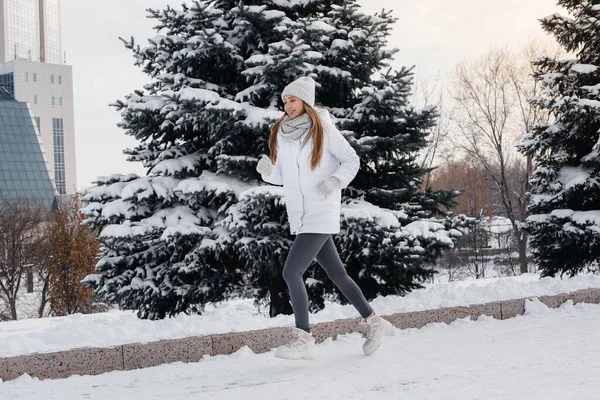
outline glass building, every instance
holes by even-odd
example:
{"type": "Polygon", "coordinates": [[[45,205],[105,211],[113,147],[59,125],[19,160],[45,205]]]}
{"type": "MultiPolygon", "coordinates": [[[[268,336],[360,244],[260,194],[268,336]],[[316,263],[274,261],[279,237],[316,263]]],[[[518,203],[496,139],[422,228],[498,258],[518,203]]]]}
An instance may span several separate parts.
{"type": "Polygon", "coordinates": [[[0,0],[0,62],[5,62],[16,59],[23,59],[36,62],[43,62],[59,64],[63,62],[61,32],[60,9],[60,0],[0,0]]]}
{"type": "Polygon", "coordinates": [[[28,104],[16,101],[4,87],[0,87],[0,196],[7,200],[14,201],[25,199],[48,208],[56,207],[55,192],[37,130],[35,122],[28,104]]]}
{"type": "Polygon", "coordinates": [[[75,129],[73,95],[73,76],[72,67],[65,64],[62,55],[60,0],[0,0],[0,87],[6,88],[16,100],[30,105],[44,151],[50,162],[49,170],[59,194],[70,194],[76,192],[75,129]]]}
{"type": "Polygon", "coordinates": [[[42,49],[42,56],[41,61],[44,62],[58,64],[63,62],[62,52],[60,6],[59,0],[40,0],[41,14],[44,16],[40,18],[42,28],[41,31],[42,33],[41,40],[43,44],[42,49]]]}
{"type": "Polygon", "coordinates": [[[0,0],[0,87],[6,88],[17,101],[29,104],[34,117],[42,147],[50,163],[49,170],[55,186],[59,194],[70,194],[76,191],[76,181],[75,126],[74,116],[72,67],[65,64],[63,56],[60,8],[60,0],[0,0]]]}
{"type": "Polygon", "coordinates": [[[71,194],[75,192],[77,187],[74,108],[73,99],[73,84],[72,67],[65,64],[56,64],[33,62],[26,60],[15,60],[5,63],[0,63],[0,87],[5,88],[18,101],[28,104],[33,115],[43,149],[50,163],[49,170],[59,194],[71,194]]]}

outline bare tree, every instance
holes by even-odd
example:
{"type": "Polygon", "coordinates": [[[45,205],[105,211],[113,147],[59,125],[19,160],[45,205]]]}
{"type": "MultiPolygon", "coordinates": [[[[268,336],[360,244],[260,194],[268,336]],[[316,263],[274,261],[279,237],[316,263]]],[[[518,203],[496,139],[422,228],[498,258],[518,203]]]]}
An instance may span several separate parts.
{"type": "MultiPolygon", "coordinates": [[[[37,269],[38,282],[41,282],[40,295],[40,300],[38,308],[38,318],[43,318],[46,310],[50,303],[49,290],[50,292],[49,279],[49,269],[46,267],[51,260],[51,254],[47,263],[45,263],[43,267],[37,269]]],[[[52,251],[50,247],[50,252],[52,251]]]]}
{"type": "Polygon", "coordinates": [[[50,253],[48,237],[47,224],[49,213],[46,209],[30,201],[24,199],[13,201],[0,197],[0,294],[6,304],[8,317],[13,320],[17,320],[17,301],[23,278],[26,274],[28,268],[38,269],[47,262],[50,253]]]}
{"type": "Polygon", "coordinates": [[[428,171],[425,175],[423,181],[423,185],[426,189],[431,186],[431,172],[435,167],[435,163],[439,161],[440,157],[444,157],[443,148],[449,132],[448,117],[445,105],[444,98],[443,83],[439,74],[437,75],[433,82],[423,79],[417,79],[414,86],[414,90],[411,101],[411,105],[421,108],[431,106],[435,106],[437,111],[436,123],[427,139],[428,145],[420,155],[420,167],[428,171]]]}
{"type": "MultiPolygon", "coordinates": [[[[555,59],[559,58],[563,56],[563,51],[561,47],[557,46],[552,49],[534,40],[529,43],[522,51],[517,64],[513,68],[509,69],[509,74],[514,90],[515,97],[517,102],[516,118],[518,121],[518,126],[522,129],[524,133],[530,132],[533,126],[537,124],[544,124],[549,122],[550,116],[547,110],[542,110],[538,107],[533,107],[528,100],[539,94],[541,82],[532,78],[536,71],[536,67],[532,62],[543,56],[547,56],[553,53],[555,59]]],[[[522,210],[522,218],[525,218],[526,206],[526,195],[529,190],[529,177],[533,170],[532,156],[526,157],[525,173],[519,176],[519,186],[522,190],[516,194],[519,210],[522,210]]]]}
{"type": "Polygon", "coordinates": [[[458,190],[463,193],[456,198],[456,205],[452,210],[459,214],[465,214],[471,216],[489,216],[493,215],[493,210],[494,194],[490,187],[489,178],[486,173],[479,165],[476,160],[465,157],[459,160],[448,160],[431,174],[430,187],[434,190],[458,190]]]}
{"type": "Polygon", "coordinates": [[[448,282],[451,282],[465,279],[468,275],[467,271],[465,271],[465,265],[467,265],[468,259],[464,254],[464,252],[457,248],[454,248],[443,253],[442,257],[438,261],[437,265],[444,271],[447,277],[448,282]]]}
{"type": "Polygon", "coordinates": [[[538,94],[540,89],[537,82],[533,81],[531,62],[540,54],[547,52],[535,43],[531,43],[520,56],[505,50],[493,50],[483,57],[471,63],[463,62],[457,66],[451,92],[455,102],[455,107],[452,113],[453,128],[460,134],[453,141],[454,146],[460,149],[472,159],[476,160],[493,182],[498,194],[504,215],[510,220],[514,237],[517,244],[520,272],[525,274],[528,270],[527,249],[527,237],[520,224],[526,217],[526,194],[528,187],[528,178],[531,171],[531,161],[525,159],[516,152],[516,145],[533,125],[547,120],[548,116],[533,108],[526,100],[538,94]]]}
{"type": "Polygon", "coordinates": [[[92,290],[85,287],[81,282],[87,275],[94,273],[94,268],[97,262],[99,243],[94,232],[89,227],[81,224],[85,218],[80,211],[81,202],[76,194],[74,197],[60,204],[60,210],[55,212],[50,235],[50,241],[52,248],[52,258],[47,267],[47,281],[49,285],[48,293],[50,297],[50,306],[52,314],[61,316],[81,312],[90,312],[94,307],[94,294],[92,290]]]}

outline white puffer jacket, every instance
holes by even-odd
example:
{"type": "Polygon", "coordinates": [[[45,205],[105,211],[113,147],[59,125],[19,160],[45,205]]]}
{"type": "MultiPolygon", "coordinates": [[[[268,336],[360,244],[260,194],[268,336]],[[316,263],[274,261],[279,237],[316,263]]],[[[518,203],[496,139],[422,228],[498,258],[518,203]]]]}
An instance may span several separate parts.
{"type": "Polygon", "coordinates": [[[277,185],[283,185],[285,199],[291,234],[296,235],[302,233],[325,233],[334,234],[339,232],[340,224],[341,189],[347,187],[357,174],[361,162],[355,151],[339,131],[333,124],[328,111],[320,109],[319,114],[324,129],[323,153],[319,166],[313,171],[310,166],[312,147],[312,138],[300,149],[308,133],[308,129],[299,139],[290,140],[278,135],[277,141],[278,151],[276,163],[270,175],[261,177],[267,182],[277,185]],[[332,176],[336,177],[340,182],[341,188],[326,196],[317,189],[317,185],[332,176]]]}

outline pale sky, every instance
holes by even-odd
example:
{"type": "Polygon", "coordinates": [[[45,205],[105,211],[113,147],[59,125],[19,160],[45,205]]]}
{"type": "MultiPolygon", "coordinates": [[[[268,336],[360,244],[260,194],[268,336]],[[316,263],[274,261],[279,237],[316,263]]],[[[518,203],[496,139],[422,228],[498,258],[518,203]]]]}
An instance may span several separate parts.
{"type": "MultiPolygon", "coordinates": [[[[133,63],[131,52],[124,48],[118,37],[134,37],[140,45],[145,46],[148,38],[155,35],[152,21],[146,18],[145,8],[162,8],[168,4],[178,8],[182,1],[156,0],[104,0],[100,2],[87,0],[62,0],[62,36],[68,64],[73,65],[78,189],[89,187],[98,176],[133,172],[143,175],[145,171],[140,164],[126,161],[122,151],[126,148],[136,146],[136,141],[115,125],[120,121],[120,114],[109,104],[142,87],[149,79],[133,63]]],[[[399,18],[388,44],[400,50],[395,59],[395,65],[414,66],[419,79],[434,80],[436,76],[444,76],[451,72],[456,64],[466,58],[475,58],[488,52],[491,47],[508,47],[517,51],[533,39],[550,40],[542,30],[538,19],[556,12],[566,13],[555,5],[557,0],[358,0],[366,13],[373,13],[385,9],[394,9],[393,15],[399,18]]]]}

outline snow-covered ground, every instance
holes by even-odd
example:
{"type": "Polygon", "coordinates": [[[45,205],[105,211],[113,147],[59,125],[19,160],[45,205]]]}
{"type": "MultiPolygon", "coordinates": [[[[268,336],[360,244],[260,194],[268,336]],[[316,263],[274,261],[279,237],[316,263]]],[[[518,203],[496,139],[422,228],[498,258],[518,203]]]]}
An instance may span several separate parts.
{"type": "MultiPolygon", "coordinates": [[[[77,314],[66,317],[21,320],[0,323],[0,357],[7,357],[36,352],[49,352],[84,347],[103,347],[131,343],[138,343],[208,334],[251,330],[279,326],[293,325],[293,316],[280,316],[271,319],[253,305],[252,300],[236,300],[209,306],[203,315],[188,316],[184,315],[159,321],[140,320],[131,312],[118,311],[86,315],[77,314]]],[[[517,277],[488,279],[431,284],[404,297],[394,296],[380,297],[371,302],[375,310],[382,315],[404,312],[483,303],[501,300],[556,294],[594,287],[600,289],[600,275],[582,275],[571,279],[547,278],[540,279],[537,275],[531,274],[517,277]]],[[[329,303],[325,309],[311,316],[311,323],[325,322],[341,318],[359,317],[352,305],[343,306],[329,303]]]]}
{"type": "Polygon", "coordinates": [[[372,356],[366,357],[361,353],[362,338],[357,334],[345,335],[334,341],[329,340],[316,347],[316,359],[309,361],[292,361],[275,359],[272,352],[255,355],[246,347],[230,356],[207,356],[198,363],[177,363],[133,371],[116,371],[97,376],[75,376],[60,380],[40,380],[24,375],[14,381],[0,383],[1,399],[173,399],[312,399],[461,399],[528,399],[560,399],[597,400],[600,392],[600,346],[597,339],[600,326],[600,305],[566,303],[558,309],[550,310],[536,299],[526,303],[526,315],[502,321],[483,316],[477,321],[459,320],[449,325],[431,324],[419,329],[397,331],[394,337],[386,337],[381,349],[372,356]]]}

